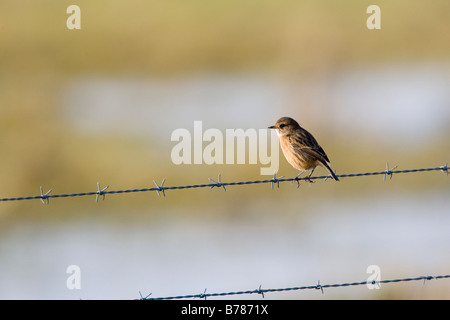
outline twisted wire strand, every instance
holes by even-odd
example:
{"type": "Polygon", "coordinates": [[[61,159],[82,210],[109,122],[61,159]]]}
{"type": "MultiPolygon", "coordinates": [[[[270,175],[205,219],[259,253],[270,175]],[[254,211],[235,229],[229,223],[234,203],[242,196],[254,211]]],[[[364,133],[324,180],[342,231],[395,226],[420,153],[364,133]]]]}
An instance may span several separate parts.
{"type": "Polygon", "coordinates": [[[403,278],[374,281],[364,281],[321,285],[320,281],[315,285],[280,288],[262,289],[261,286],[257,289],[253,290],[240,291],[224,292],[208,293],[204,292],[199,294],[193,294],[162,297],[150,297],[150,295],[146,297],[141,296],[141,300],[165,300],[188,299],[192,299],[196,298],[205,299],[209,297],[218,297],[240,295],[260,294],[264,297],[264,293],[306,290],[314,289],[323,291],[323,289],[330,288],[357,286],[372,284],[382,284],[403,282],[416,281],[426,281],[450,278],[450,275],[444,275],[432,276],[428,275],[426,276],[422,276],[411,278],[403,278]]]}
{"type": "MultiPolygon", "coordinates": [[[[325,176],[317,176],[298,178],[276,178],[276,172],[272,179],[246,181],[228,182],[221,182],[220,173],[218,181],[208,179],[213,183],[176,186],[164,186],[165,178],[160,186],[154,181],[156,187],[135,189],[115,190],[105,191],[106,188],[100,190],[100,186],[98,186],[98,191],[77,193],[57,194],[49,194],[52,190],[51,188],[47,193],[43,193],[41,187],[41,195],[33,196],[26,196],[6,198],[0,198],[0,202],[30,200],[39,199],[44,203],[44,199],[48,204],[49,198],[59,198],[78,197],[95,195],[98,202],[98,195],[106,196],[104,195],[156,191],[160,196],[160,190],[165,197],[164,190],[180,190],[198,188],[207,188],[222,187],[226,191],[226,186],[232,186],[271,183],[273,188],[274,183],[288,182],[295,181],[324,180],[331,178],[331,175],[325,176]]],[[[437,171],[441,171],[447,174],[449,169],[447,163],[443,166],[438,167],[398,170],[389,169],[389,166],[383,171],[357,173],[341,174],[336,176],[339,178],[347,178],[367,176],[384,175],[384,180],[388,175],[391,179],[393,174],[422,172],[437,171]]]]}

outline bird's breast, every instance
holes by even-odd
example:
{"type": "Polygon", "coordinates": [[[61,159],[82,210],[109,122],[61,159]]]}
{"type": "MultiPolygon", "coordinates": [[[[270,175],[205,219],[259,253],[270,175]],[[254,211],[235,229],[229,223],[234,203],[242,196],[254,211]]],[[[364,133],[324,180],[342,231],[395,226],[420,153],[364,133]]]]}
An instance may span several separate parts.
{"type": "Polygon", "coordinates": [[[299,170],[307,170],[317,166],[317,159],[311,157],[307,154],[299,150],[295,150],[292,146],[291,142],[290,142],[288,137],[280,137],[280,145],[284,155],[287,161],[295,168],[299,170]]]}

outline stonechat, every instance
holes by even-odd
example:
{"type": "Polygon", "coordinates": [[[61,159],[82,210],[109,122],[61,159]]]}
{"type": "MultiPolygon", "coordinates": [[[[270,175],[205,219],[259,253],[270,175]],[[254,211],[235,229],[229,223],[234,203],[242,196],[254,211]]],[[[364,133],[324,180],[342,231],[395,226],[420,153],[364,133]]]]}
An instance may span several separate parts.
{"type": "Polygon", "coordinates": [[[306,170],[311,170],[307,178],[311,182],[310,178],[316,167],[319,165],[327,169],[335,180],[339,181],[338,177],[334,173],[329,164],[330,161],[322,147],[317,142],[313,135],[299,125],[294,119],[287,117],[281,117],[273,126],[267,127],[270,129],[275,129],[279,137],[282,150],[285,157],[290,164],[295,168],[301,171],[295,178],[295,179],[306,170]]]}

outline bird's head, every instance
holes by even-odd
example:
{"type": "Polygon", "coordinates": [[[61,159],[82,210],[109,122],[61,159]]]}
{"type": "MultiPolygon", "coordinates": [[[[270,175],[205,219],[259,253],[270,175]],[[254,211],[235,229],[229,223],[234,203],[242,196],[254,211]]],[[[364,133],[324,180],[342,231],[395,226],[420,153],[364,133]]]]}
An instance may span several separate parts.
{"type": "Polygon", "coordinates": [[[289,117],[282,117],[276,121],[275,125],[268,127],[270,129],[275,129],[278,135],[279,136],[283,136],[288,135],[292,133],[298,128],[300,127],[298,123],[293,119],[289,117]]]}

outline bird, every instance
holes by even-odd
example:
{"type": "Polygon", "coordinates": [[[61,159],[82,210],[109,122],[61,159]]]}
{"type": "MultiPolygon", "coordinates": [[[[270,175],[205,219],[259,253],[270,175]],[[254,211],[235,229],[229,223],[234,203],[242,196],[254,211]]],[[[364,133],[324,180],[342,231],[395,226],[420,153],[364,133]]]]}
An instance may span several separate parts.
{"type": "Polygon", "coordinates": [[[330,161],[324,150],[318,143],[311,133],[310,133],[299,125],[297,121],[289,117],[282,117],[276,121],[275,125],[268,127],[268,129],[275,129],[279,138],[281,148],[286,159],[294,168],[302,171],[293,179],[296,179],[298,184],[298,177],[307,170],[310,170],[310,174],[305,178],[310,182],[312,182],[310,178],[316,167],[320,165],[328,170],[333,178],[337,181],[340,181],[329,165],[330,161]]]}

